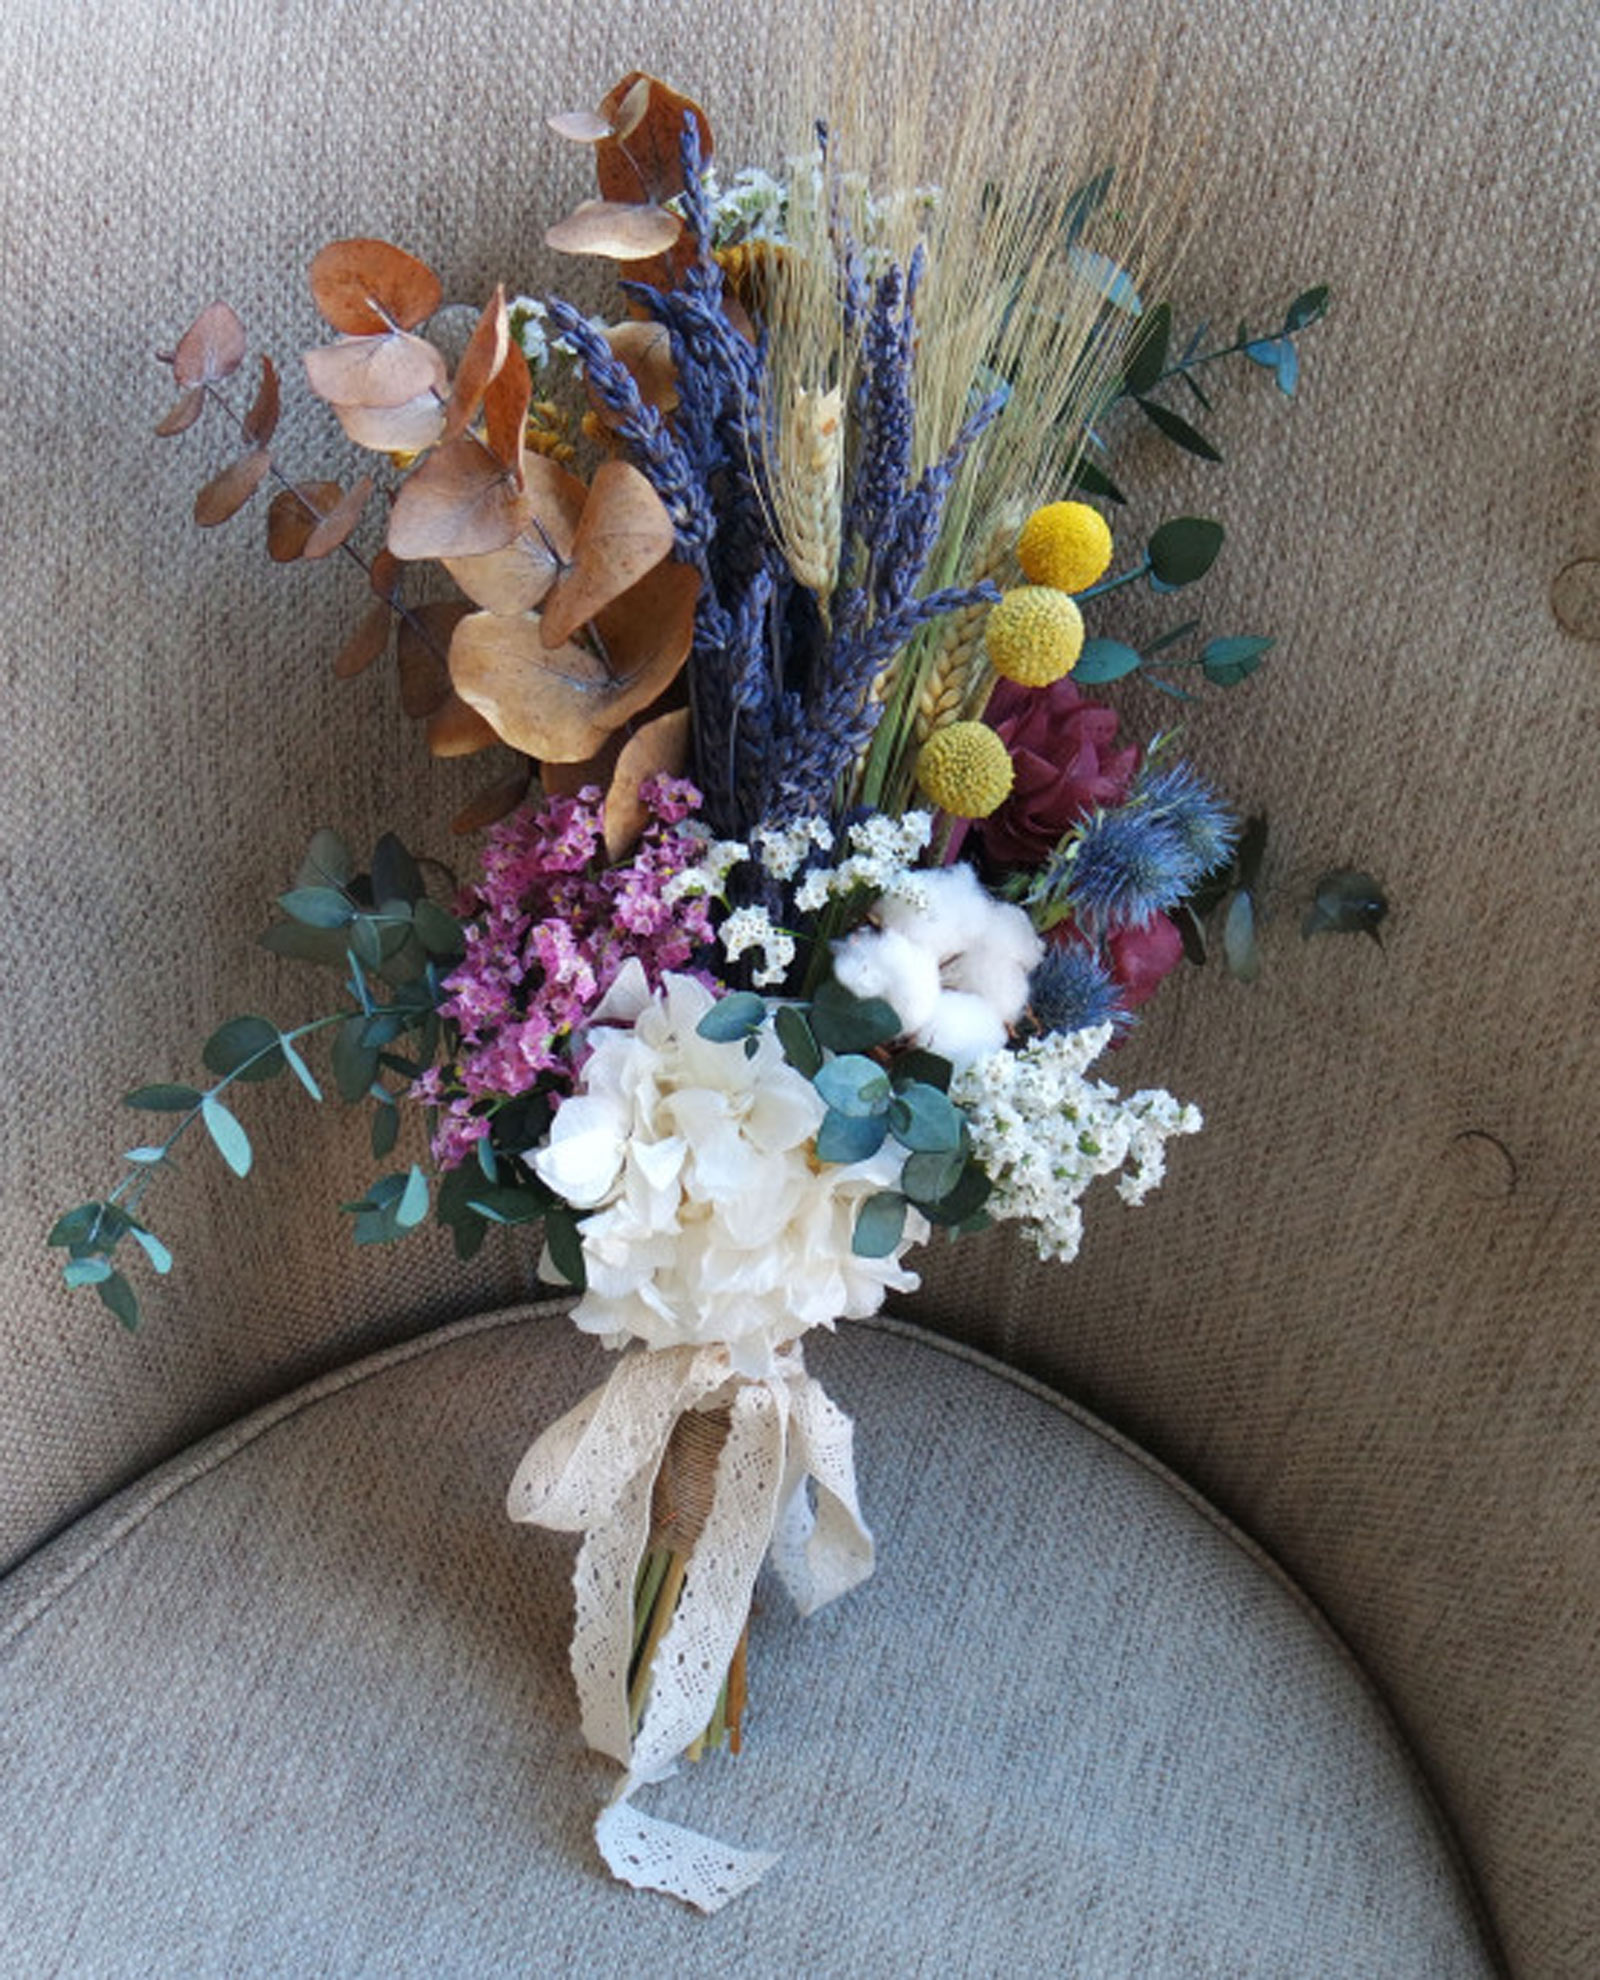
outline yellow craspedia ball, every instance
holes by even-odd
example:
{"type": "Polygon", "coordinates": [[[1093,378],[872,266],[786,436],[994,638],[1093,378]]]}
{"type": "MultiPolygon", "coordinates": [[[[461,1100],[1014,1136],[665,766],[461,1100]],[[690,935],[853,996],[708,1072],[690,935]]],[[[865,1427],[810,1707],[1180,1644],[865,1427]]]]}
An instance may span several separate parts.
{"type": "Polygon", "coordinates": [[[1028,585],[1009,590],[991,610],[983,629],[988,655],[996,674],[1027,687],[1042,687],[1057,681],[1073,669],[1081,653],[1084,640],[1083,620],[1076,604],[1065,591],[1048,585],[1028,585]]]}
{"type": "Polygon", "coordinates": [[[1011,758],[999,733],[980,721],[964,721],[951,724],[936,732],[921,749],[916,770],[917,784],[933,804],[952,816],[973,819],[989,816],[1011,792],[1014,776],[1011,758]]]}
{"type": "Polygon", "coordinates": [[[1070,593],[1081,592],[1104,575],[1111,561],[1113,544],[1110,529],[1096,509],[1078,501],[1060,501],[1043,506],[1033,513],[1024,526],[1017,542],[1017,556],[1023,572],[1031,584],[1051,586],[1070,593]]]}

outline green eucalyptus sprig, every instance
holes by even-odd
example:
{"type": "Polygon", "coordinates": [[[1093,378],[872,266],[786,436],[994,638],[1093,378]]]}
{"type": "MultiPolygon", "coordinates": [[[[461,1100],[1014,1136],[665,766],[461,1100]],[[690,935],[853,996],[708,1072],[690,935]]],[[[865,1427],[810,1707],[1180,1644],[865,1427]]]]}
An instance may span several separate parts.
{"type": "Polygon", "coordinates": [[[897,1014],[884,999],[861,999],[830,977],[808,1001],[770,1004],[756,992],[734,992],[717,1000],[696,1028],[701,1036],[721,1042],[742,1042],[749,1056],[757,1050],[756,1035],[770,1019],[787,1062],[814,1086],[826,1110],[814,1144],[819,1161],[846,1164],[870,1159],[891,1139],[905,1152],[897,1185],[864,1198],[857,1213],[851,1249],[860,1257],[888,1257],[901,1242],[908,1209],[915,1208],[932,1223],[958,1234],[984,1227],[991,1180],[973,1156],[966,1119],[947,1095],[953,1069],[949,1059],[919,1049],[888,1050],[904,1029],[897,1014]]]}

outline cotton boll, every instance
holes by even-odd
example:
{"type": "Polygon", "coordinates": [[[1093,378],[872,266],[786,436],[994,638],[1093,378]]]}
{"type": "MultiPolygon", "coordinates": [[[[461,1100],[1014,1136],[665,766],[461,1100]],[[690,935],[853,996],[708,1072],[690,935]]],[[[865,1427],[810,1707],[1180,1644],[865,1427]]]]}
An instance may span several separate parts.
{"type": "Polygon", "coordinates": [[[946,958],[968,949],[983,940],[985,927],[993,904],[970,867],[962,864],[917,875],[924,886],[929,905],[923,909],[889,897],[879,904],[878,915],[885,928],[897,931],[938,958],[946,958]]]}
{"type": "Polygon", "coordinates": [[[958,1070],[1005,1048],[1007,1041],[1006,1025],[986,998],[964,991],[947,989],[938,996],[936,1009],[916,1033],[916,1043],[947,1059],[958,1070]]]}
{"type": "Polygon", "coordinates": [[[882,998],[894,1009],[905,1032],[917,1032],[932,1014],[941,994],[937,956],[897,930],[860,929],[834,946],[834,974],[837,980],[858,999],[882,998]]]}

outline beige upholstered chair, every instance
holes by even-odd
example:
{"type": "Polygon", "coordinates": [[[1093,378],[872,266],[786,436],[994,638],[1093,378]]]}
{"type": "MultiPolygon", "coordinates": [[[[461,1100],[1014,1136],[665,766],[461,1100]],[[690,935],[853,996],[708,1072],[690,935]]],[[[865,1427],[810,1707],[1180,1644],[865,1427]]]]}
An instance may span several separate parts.
{"type": "MultiPolygon", "coordinates": [[[[1231,528],[1215,609],[1281,641],[1256,683],[1193,717],[1193,744],[1240,804],[1271,814],[1265,977],[1248,992],[1207,970],[1168,988],[1124,1056],[1128,1071],[1204,1100],[1209,1129],[1143,1212],[1103,1215],[1070,1273],[1041,1272],[1004,1233],[933,1255],[907,1319],[822,1342],[815,1362],[860,1422],[861,1472],[883,1564],[860,1594],[805,1625],[764,1602],[750,1748],[661,1789],[661,1812],[786,1851],[765,1884],[710,1921],[608,1884],[585,1832],[609,1773],[580,1747],[565,1669],[566,1549],[499,1516],[521,1446],[599,1367],[558,1315],[525,1316],[529,1257],[507,1243],[464,1270],[436,1240],[356,1255],[334,1206],[365,1176],[362,1129],[273,1090],[252,1113],[260,1170],[247,1190],[197,1158],[165,1200],[179,1267],[136,1339],[63,1292],[41,1236],[125,1145],[106,1102],[143,1078],[174,1077],[219,1015],[298,1011],[308,988],[247,941],[318,823],[433,843],[476,773],[425,765],[384,678],[339,685],[325,665],[355,605],[316,573],[271,568],[246,524],[204,535],[184,521],[195,465],[150,441],[163,387],[149,353],[218,293],[282,356],[315,335],[290,276],[325,238],[371,231],[426,252],[458,295],[555,279],[539,234],[576,181],[540,121],[640,62],[718,105],[728,153],[752,129],[794,10],[152,0],[13,1],[2,13],[4,682],[4,1292],[0,1318],[0,1969],[9,1974],[1068,1973],[1088,1975],[1589,1976],[1600,1968],[1600,1533],[1596,992],[1596,576],[1600,41],[1586,0],[1428,0],[1417,10],[1233,0],[1166,17],[1146,0],[1083,9],[1092,67],[1209,79],[1213,199],[1188,258],[1196,309],[1279,303],[1311,279],[1337,292],[1293,410],[1248,377],[1225,388],[1228,466],[1192,488],[1231,528]],[[1395,903],[1385,945],[1298,937],[1299,905],[1324,864],[1376,869],[1395,903]]],[[[327,440],[302,405],[284,441],[311,465],[327,440]]]]}

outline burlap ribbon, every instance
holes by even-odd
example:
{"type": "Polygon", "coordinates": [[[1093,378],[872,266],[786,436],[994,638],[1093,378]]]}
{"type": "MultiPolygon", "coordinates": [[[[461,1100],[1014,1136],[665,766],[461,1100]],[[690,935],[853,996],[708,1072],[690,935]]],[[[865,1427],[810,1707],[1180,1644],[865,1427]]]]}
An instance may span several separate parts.
{"type": "Polygon", "coordinates": [[[672,1774],[678,1758],[707,1725],[748,1616],[756,1575],[767,1552],[802,1614],[808,1614],[860,1583],[873,1570],[872,1540],[859,1515],[853,1463],[851,1423],[807,1372],[797,1343],[780,1351],[770,1377],[730,1377],[726,1351],[714,1346],[628,1351],[605,1383],[542,1434],[520,1463],[507,1498],[511,1518],[584,1535],[575,1573],[576,1615],[571,1654],[586,1741],[625,1767],[625,1779],[596,1823],[596,1841],[612,1874],[636,1887],[662,1890],[710,1912],[753,1884],[776,1859],[770,1853],[738,1850],[641,1814],[628,1805],[636,1789],[672,1774]],[[630,1732],[628,1688],[636,1575],[650,1534],[655,1483],[679,1416],[696,1409],[727,1412],[710,1504],[691,1549],[678,1608],[652,1662],[648,1702],[636,1734],[630,1732]]]}

